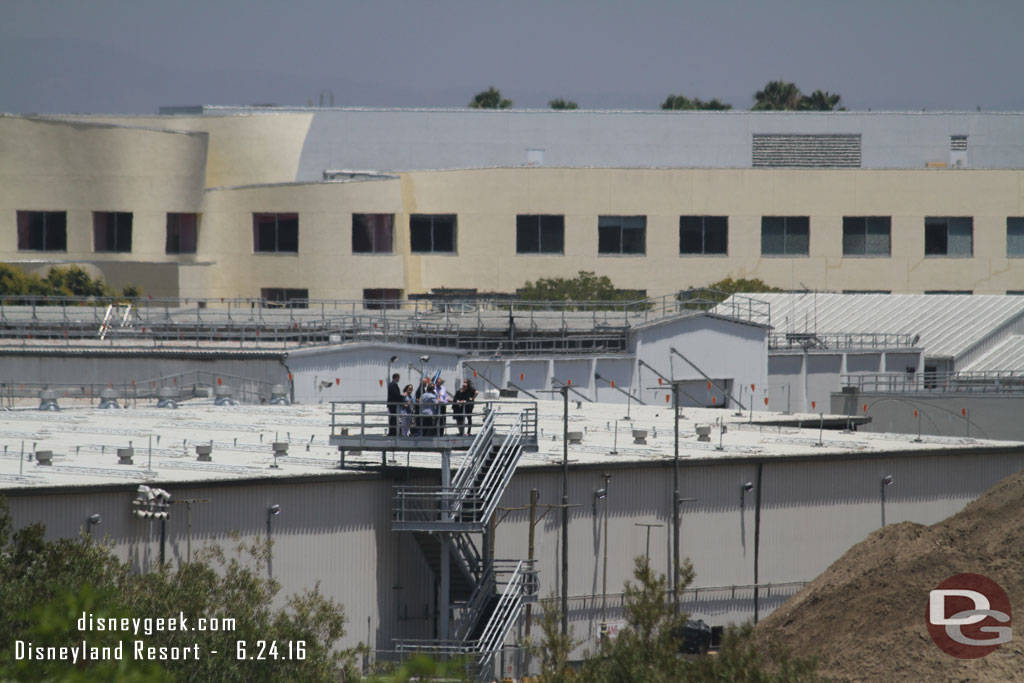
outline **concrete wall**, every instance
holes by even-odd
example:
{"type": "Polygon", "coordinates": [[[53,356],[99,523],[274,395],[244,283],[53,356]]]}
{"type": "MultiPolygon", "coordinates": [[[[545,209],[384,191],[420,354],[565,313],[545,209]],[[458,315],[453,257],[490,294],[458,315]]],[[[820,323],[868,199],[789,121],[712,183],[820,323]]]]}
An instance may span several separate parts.
{"type": "Polygon", "coordinates": [[[977,438],[1024,441],[1024,424],[1020,419],[1024,406],[1024,393],[997,394],[955,393],[864,393],[854,394],[833,393],[831,397],[832,413],[866,415],[872,418],[871,423],[858,427],[859,431],[904,433],[916,435],[920,429],[921,434],[955,437],[971,436],[977,438]],[[914,418],[915,409],[920,417],[914,418]]]}
{"type": "Polygon", "coordinates": [[[386,401],[389,372],[401,374],[400,385],[418,385],[421,371],[432,376],[439,369],[452,395],[459,387],[458,361],[464,354],[457,351],[444,351],[432,348],[398,345],[357,343],[342,346],[313,348],[288,354],[286,362],[294,380],[295,401],[301,403],[321,403],[333,401],[386,401]],[[430,360],[424,364],[419,358],[429,354],[430,360]],[[399,356],[395,363],[390,363],[390,356],[399,356]]]}
{"type": "Polygon", "coordinates": [[[211,354],[195,355],[184,353],[149,354],[145,355],[129,353],[83,353],[62,355],[26,352],[0,355],[0,377],[4,377],[6,382],[33,384],[44,384],[62,387],[81,385],[105,386],[109,384],[130,386],[134,383],[141,388],[148,380],[197,370],[235,376],[272,384],[288,384],[287,370],[279,359],[232,357],[226,353],[219,357],[211,354]]]}
{"type": "MultiPolygon", "coordinates": [[[[746,407],[751,405],[750,386],[755,385],[755,408],[764,409],[763,400],[757,405],[767,385],[767,328],[704,316],[698,316],[654,324],[637,329],[631,337],[630,344],[637,356],[667,378],[694,381],[686,390],[692,398],[681,398],[682,405],[724,406],[724,380],[732,381],[732,395],[746,407]],[[716,382],[710,390],[706,386],[706,380],[699,371],[670,350],[674,348],[716,382]]],[[[657,387],[657,376],[641,367],[642,399],[648,403],[664,401],[665,390],[657,387]]]]}

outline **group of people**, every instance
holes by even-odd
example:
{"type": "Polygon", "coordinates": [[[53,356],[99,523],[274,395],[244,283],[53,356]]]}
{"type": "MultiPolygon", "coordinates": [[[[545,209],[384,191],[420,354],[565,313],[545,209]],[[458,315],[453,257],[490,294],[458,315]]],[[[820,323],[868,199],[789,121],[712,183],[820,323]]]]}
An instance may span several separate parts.
{"type": "Polygon", "coordinates": [[[472,412],[478,392],[469,379],[464,380],[462,386],[453,396],[449,394],[444,381],[438,374],[434,379],[424,375],[415,391],[412,383],[400,388],[400,374],[394,373],[388,385],[387,404],[389,415],[388,436],[417,436],[428,437],[443,436],[446,428],[447,408],[450,404],[459,435],[472,435],[472,412]]]}

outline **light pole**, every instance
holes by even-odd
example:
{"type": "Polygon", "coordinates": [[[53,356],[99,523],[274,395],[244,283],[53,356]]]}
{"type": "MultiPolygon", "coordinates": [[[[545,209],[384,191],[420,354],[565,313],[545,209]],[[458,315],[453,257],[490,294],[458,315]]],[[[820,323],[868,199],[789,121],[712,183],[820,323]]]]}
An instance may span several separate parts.
{"type": "Polygon", "coordinates": [[[604,498],[604,522],[603,539],[604,543],[603,554],[602,587],[602,619],[600,627],[600,631],[602,639],[607,637],[606,603],[607,595],[607,570],[609,537],[608,536],[608,498],[610,474],[603,473],[604,487],[596,492],[598,498],[604,498]]]}
{"type": "Polygon", "coordinates": [[[885,512],[886,492],[886,488],[892,485],[894,481],[893,476],[888,474],[881,478],[880,486],[881,508],[881,524],[883,527],[886,525],[885,512]]]}
{"type": "Polygon", "coordinates": [[[102,521],[101,515],[98,513],[94,513],[87,518],[87,532],[90,539],[92,538],[92,530],[93,526],[100,524],[102,521]]]}
{"type": "Polygon", "coordinates": [[[568,409],[569,401],[568,394],[569,386],[563,386],[559,389],[563,399],[563,466],[562,489],[562,562],[561,574],[562,582],[562,633],[563,637],[568,637],[568,530],[569,508],[568,473],[568,409]]]}
{"type": "Polygon", "coordinates": [[[651,528],[654,527],[662,527],[665,525],[658,523],[634,523],[634,526],[642,527],[646,527],[646,535],[645,558],[649,561],[650,538],[651,528]]]}
{"type": "Polygon", "coordinates": [[[271,545],[272,529],[272,522],[273,518],[281,513],[281,506],[278,504],[272,504],[267,508],[266,529],[267,533],[268,557],[267,563],[268,567],[268,576],[272,578],[272,549],[271,545]]]}
{"type": "Polygon", "coordinates": [[[679,600],[678,590],[680,578],[679,570],[680,562],[680,505],[679,474],[679,384],[676,380],[672,382],[673,399],[674,445],[673,476],[673,583],[672,588],[673,600],[678,612],[679,600]]]}

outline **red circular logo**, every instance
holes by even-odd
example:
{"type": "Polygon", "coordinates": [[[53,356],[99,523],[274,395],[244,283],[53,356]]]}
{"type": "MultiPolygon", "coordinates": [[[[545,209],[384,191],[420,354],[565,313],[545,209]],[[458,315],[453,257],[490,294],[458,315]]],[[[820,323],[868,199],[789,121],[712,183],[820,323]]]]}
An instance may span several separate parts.
{"type": "Polygon", "coordinates": [[[1007,594],[996,582],[982,575],[971,573],[962,573],[946,579],[929,592],[926,614],[927,629],[934,643],[947,654],[962,659],[976,659],[986,656],[1011,639],[1011,606],[1007,594]]]}

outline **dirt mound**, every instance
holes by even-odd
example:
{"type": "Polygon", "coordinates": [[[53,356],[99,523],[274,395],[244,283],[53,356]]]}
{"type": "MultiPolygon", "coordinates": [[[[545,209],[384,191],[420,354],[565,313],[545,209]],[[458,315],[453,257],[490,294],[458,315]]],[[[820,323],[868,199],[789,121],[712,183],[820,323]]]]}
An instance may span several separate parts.
{"type": "Polygon", "coordinates": [[[809,585],[758,625],[754,633],[763,642],[776,642],[791,648],[799,655],[814,654],[820,658],[822,675],[841,681],[1004,681],[1024,679],[1024,626],[1024,581],[1024,471],[1007,477],[955,515],[930,527],[905,522],[877,530],[851,549],[809,585]],[[962,572],[980,573],[999,583],[1008,594],[1013,611],[1014,639],[983,659],[963,660],[946,655],[931,641],[925,624],[929,591],[946,578],[962,572]]]}

